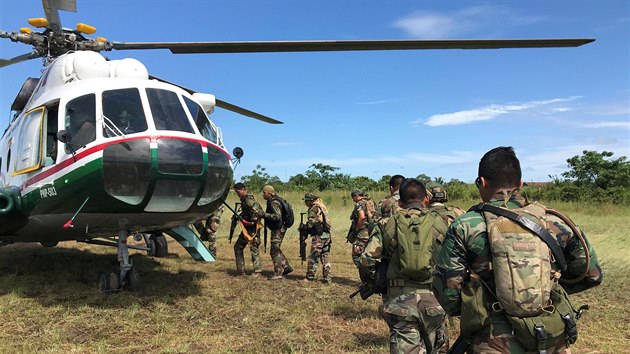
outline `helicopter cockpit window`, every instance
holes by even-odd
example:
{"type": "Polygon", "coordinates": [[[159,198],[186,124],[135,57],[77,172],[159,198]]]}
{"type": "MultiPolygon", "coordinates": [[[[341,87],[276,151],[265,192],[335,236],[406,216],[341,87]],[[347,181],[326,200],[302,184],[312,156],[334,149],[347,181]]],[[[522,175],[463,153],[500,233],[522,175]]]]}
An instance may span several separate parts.
{"type": "Polygon", "coordinates": [[[140,96],[138,89],[134,88],[123,89],[104,91],[102,95],[103,115],[103,137],[111,137],[147,131],[147,123],[140,96]]]}
{"type": "Polygon", "coordinates": [[[70,134],[69,144],[66,144],[65,149],[66,153],[72,153],[71,146],[75,150],[83,147],[96,139],[96,130],[95,97],[94,93],[76,98],[66,104],[65,123],[65,128],[70,134]]]}
{"type": "Polygon", "coordinates": [[[147,88],[147,94],[152,114],[154,119],[155,125],[158,130],[169,130],[194,133],[193,129],[182,106],[177,94],[174,92],[166,90],[147,88]]]}
{"type": "Polygon", "coordinates": [[[208,140],[216,144],[218,143],[218,134],[216,126],[211,122],[205,113],[201,106],[196,103],[188,98],[184,96],[184,101],[198,129],[202,135],[208,140]]]}
{"type": "Polygon", "coordinates": [[[18,139],[17,140],[17,154],[15,164],[15,174],[23,173],[35,170],[39,168],[41,164],[41,150],[42,136],[43,132],[42,127],[44,108],[40,107],[26,114],[22,120],[18,139]]]}

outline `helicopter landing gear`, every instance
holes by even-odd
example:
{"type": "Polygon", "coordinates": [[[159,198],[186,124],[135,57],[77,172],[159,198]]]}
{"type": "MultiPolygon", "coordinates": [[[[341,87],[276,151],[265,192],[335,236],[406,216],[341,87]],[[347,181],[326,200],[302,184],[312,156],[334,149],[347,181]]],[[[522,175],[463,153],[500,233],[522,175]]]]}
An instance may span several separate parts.
{"type": "Polygon", "coordinates": [[[104,293],[109,293],[121,290],[134,291],[138,290],[140,282],[138,273],[135,270],[129,257],[127,242],[128,234],[127,230],[121,230],[117,241],[118,257],[120,265],[120,271],[118,272],[109,270],[101,273],[99,275],[98,289],[104,293]]]}
{"type": "Polygon", "coordinates": [[[167,257],[168,253],[168,245],[167,241],[165,237],[162,233],[154,233],[149,236],[146,234],[143,235],[148,248],[147,255],[154,257],[163,258],[167,257]]]}

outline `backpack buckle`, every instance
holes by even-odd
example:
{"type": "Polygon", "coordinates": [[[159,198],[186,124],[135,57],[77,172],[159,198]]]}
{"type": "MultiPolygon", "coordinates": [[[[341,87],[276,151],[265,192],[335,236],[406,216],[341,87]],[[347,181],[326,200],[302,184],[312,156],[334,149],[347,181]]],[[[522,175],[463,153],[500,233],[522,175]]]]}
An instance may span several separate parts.
{"type": "Polygon", "coordinates": [[[500,303],[498,302],[494,302],[493,304],[492,302],[491,309],[495,312],[500,312],[504,310],[504,309],[500,303]]]}

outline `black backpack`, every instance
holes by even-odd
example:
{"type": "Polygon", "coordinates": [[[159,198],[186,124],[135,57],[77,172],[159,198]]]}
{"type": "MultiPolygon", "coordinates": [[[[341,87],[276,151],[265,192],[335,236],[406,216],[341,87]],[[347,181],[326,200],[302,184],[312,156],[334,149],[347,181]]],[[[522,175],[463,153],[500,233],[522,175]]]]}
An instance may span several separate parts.
{"type": "Polygon", "coordinates": [[[282,219],[282,223],[287,229],[291,227],[294,223],[294,213],[291,204],[282,198],[278,196],[274,196],[274,200],[278,200],[280,202],[281,208],[282,219]]]}

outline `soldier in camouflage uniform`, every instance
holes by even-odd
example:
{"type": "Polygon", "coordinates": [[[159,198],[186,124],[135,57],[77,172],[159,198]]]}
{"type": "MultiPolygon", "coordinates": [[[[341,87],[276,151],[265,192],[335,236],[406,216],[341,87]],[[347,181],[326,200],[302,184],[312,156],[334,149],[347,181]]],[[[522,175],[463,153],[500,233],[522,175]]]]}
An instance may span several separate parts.
{"type": "MultiPolygon", "coordinates": [[[[443,346],[445,335],[444,321],[445,313],[431,290],[431,278],[424,281],[420,281],[408,279],[400,272],[401,265],[395,239],[397,240],[408,235],[397,234],[397,222],[392,216],[383,228],[376,228],[373,237],[381,237],[383,248],[388,251],[381,257],[389,259],[386,276],[388,284],[382,314],[390,329],[390,353],[434,353],[443,346]]],[[[414,178],[405,179],[400,188],[400,201],[403,207],[394,214],[402,216],[425,213],[429,199],[426,193],[426,188],[421,182],[414,178]]],[[[433,214],[434,221],[431,227],[431,239],[435,239],[447,229],[446,223],[437,214],[433,214]]],[[[364,260],[380,258],[379,255],[365,253],[364,260]]],[[[369,264],[363,264],[369,269],[374,273],[374,267],[369,264]]]]}
{"type": "Polygon", "coordinates": [[[195,228],[201,237],[202,240],[208,240],[208,249],[215,259],[217,254],[216,251],[216,233],[218,229],[221,219],[221,217],[224,211],[224,207],[220,205],[220,207],[207,217],[204,224],[200,221],[193,224],[195,228]]]}
{"type": "Polygon", "coordinates": [[[437,182],[428,182],[426,186],[431,194],[430,204],[429,204],[428,208],[435,211],[439,213],[440,215],[447,223],[449,225],[458,217],[464,214],[463,210],[457,207],[449,206],[444,205],[448,200],[447,193],[443,185],[437,182]]]}
{"type": "MultiPolygon", "coordinates": [[[[369,275],[370,280],[374,278],[374,269],[381,258],[382,252],[382,238],[381,233],[376,230],[370,235],[368,243],[360,257],[360,268],[369,275]]],[[[391,177],[389,182],[390,196],[382,200],[379,204],[381,215],[377,223],[381,227],[385,225],[389,219],[396,211],[401,209],[399,203],[400,197],[399,190],[400,186],[405,179],[403,175],[395,175],[391,177]]]]}
{"type": "Polygon", "coordinates": [[[400,175],[395,175],[391,177],[389,182],[390,196],[384,199],[380,202],[379,206],[381,213],[381,218],[379,221],[380,224],[384,225],[394,212],[400,209],[399,203],[398,202],[400,198],[399,191],[400,186],[404,180],[404,176],[400,175]]]}
{"type": "MultiPolygon", "coordinates": [[[[487,224],[483,214],[478,211],[470,211],[455,220],[449,228],[437,260],[437,270],[433,286],[439,297],[440,302],[450,315],[457,316],[465,312],[471,311],[470,302],[462,302],[462,287],[470,288],[473,276],[492,287],[494,283],[494,274],[491,266],[492,256],[488,236],[487,224]]],[[[522,207],[528,203],[519,193],[522,184],[520,163],[511,147],[498,147],[487,152],[480,161],[476,183],[483,202],[512,209],[522,207]]],[[[568,269],[561,274],[560,282],[569,294],[602,284],[603,274],[593,247],[588,246],[586,250],[568,224],[560,218],[551,214],[546,214],[546,229],[559,244],[564,252],[568,269]],[[562,279],[578,279],[583,275],[582,279],[572,284],[565,283],[562,279]]],[[[474,353],[525,353],[526,350],[516,337],[504,311],[488,311],[489,320],[487,325],[463,334],[471,345],[474,353]]],[[[547,353],[571,353],[562,340],[561,342],[546,350],[547,353]]],[[[489,297],[494,295],[489,294],[484,285],[482,292],[489,297]]],[[[553,258],[552,267],[559,266],[553,258]]]]}
{"type": "Polygon", "coordinates": [[[274,273],[268,280],[275,280],[282,279],[284,275],[290,274],[293,270],[280,248],[287,229],[284,225],[282,219],[282,207],[279,200],[276,198],[276,194],[272,185],[265,185],[262,190],[263,194],[263,198],[267,201],[267,206],[264,218],[265,218],[265,226],[270,230],[271,236],[271,242],[270,253],[274,266],[274,273]]]}
{"type": "Polygon", "coordinates": [[[259,276],[262,271],[261,262],[259,252],[259,247],[261,243],[260,236],[260,231],[261,225],[260,220],[265,214],[260,204],[255,199],[253,195],[248,193],[244,183],[236,183],[234,189],[241,201],[241,217],[244,221],[242,224],[242,231],[234,245],[234,249],[236,261],[237,275],[245,275],[244,264],[244,249],[249,243],[254,270],[251,276],[259,276]]]}
{"type": "Polygon", "coordinates": [[[352,200],[356,203],[350,217],[351,223],[347,238],[348,242],[352,243],[352,259],[359,271],[359,275],[361,282],[365,283],[370,281],[369,275],[365,273],[360,265],[360,257],[368,243],[371,225],[369,225],[371,221],[367,204],[364,198],[364,193],[360,190],[353,190],[351,193],[352,200]]]}
{"type": "Polygon", "coordinates": [[[321,261],[323,269],[322,271],[323,281],[327,283],[331,283],[331,265],[328,257],[332,241],[330,232],[331,228],[330,220],[326,207],[321,199],[312,193],[306,193],[304,199],[305,203],[308,208],[307,217],[307,222],[305,226],[307,232],[312,235],[311,246],[311,250],[308,259],[307,271],[305,280],[310,281],[314,280],[319,261],[321,261]]]}

